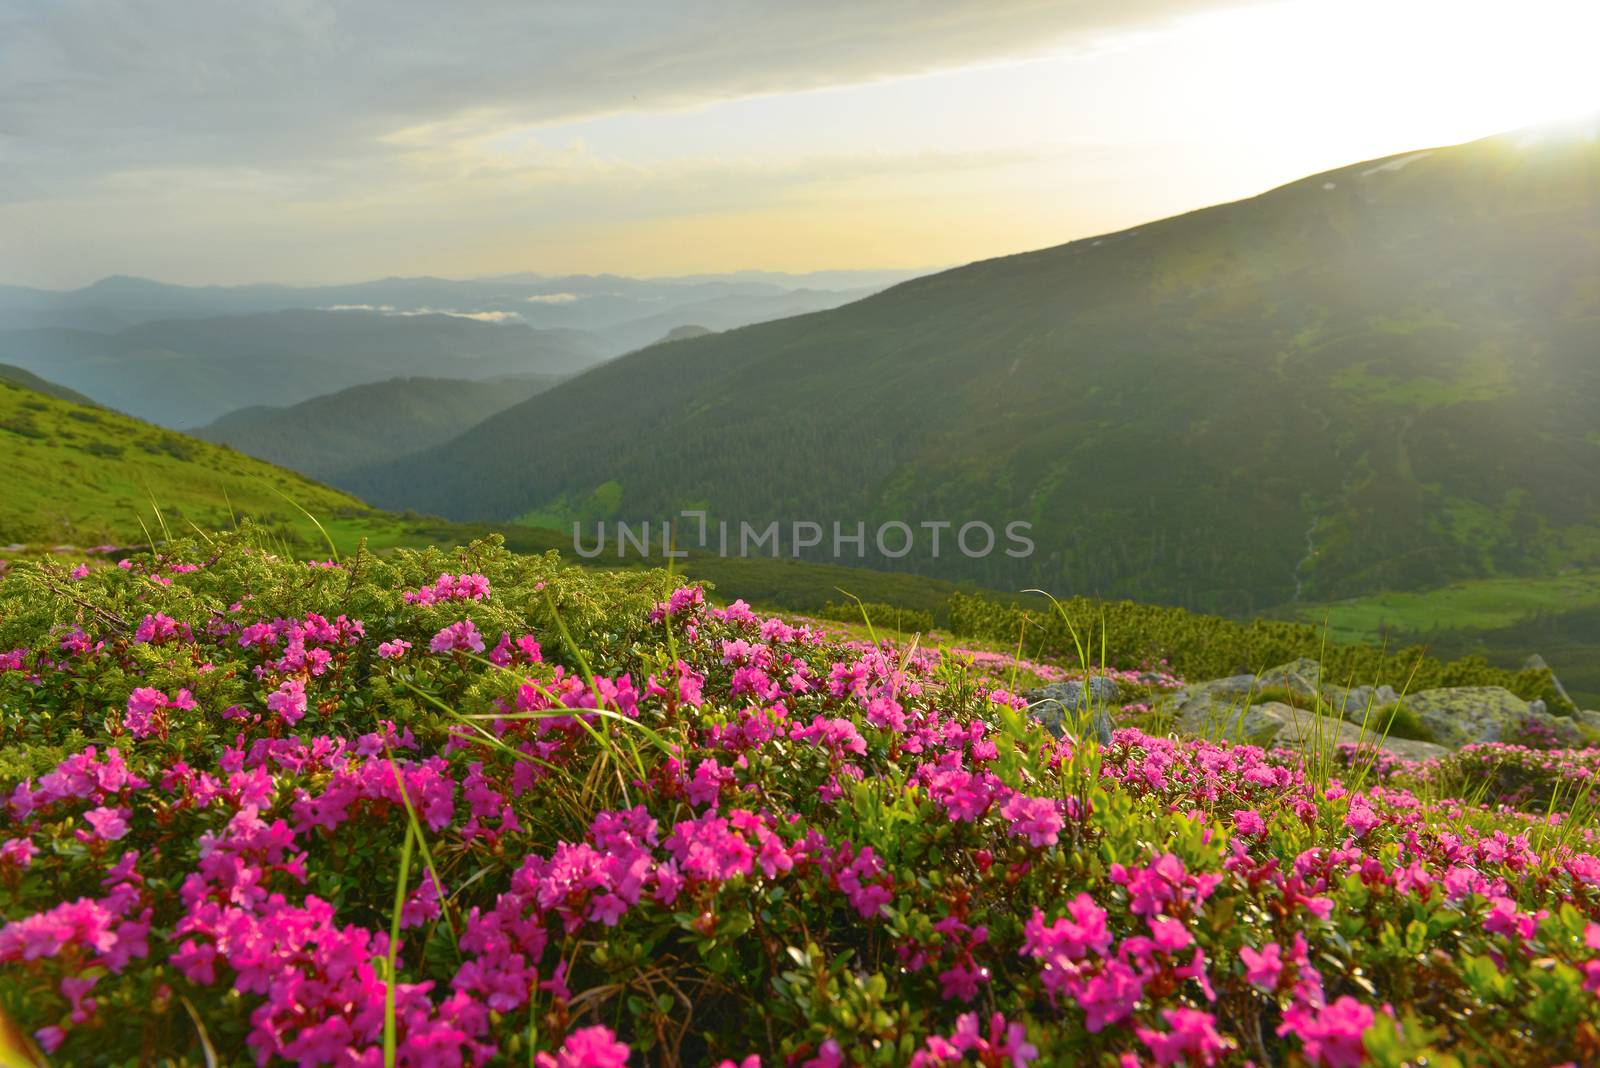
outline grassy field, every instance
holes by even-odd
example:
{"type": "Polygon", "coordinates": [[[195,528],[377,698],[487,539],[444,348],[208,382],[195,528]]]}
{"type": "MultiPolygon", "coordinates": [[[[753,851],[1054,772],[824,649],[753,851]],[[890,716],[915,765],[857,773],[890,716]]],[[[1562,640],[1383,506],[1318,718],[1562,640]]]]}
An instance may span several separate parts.
{"type": "Polygon", "coordinates": [[[1371,640],[1385,633],[1424,634],[1441,630],[1491,630],[1509,627],[1539,613],[1560,613],[1600,606],[1600,571],[1583,571],[1547,578],[1498,578],[1457,583],[1436,589],[1402,593],[1383,593],[1338,602],[1302,606],[1293,611],[1296,618],[1316,624],[1327,623],[1332,636],[1339,640],[1371,640]]]}

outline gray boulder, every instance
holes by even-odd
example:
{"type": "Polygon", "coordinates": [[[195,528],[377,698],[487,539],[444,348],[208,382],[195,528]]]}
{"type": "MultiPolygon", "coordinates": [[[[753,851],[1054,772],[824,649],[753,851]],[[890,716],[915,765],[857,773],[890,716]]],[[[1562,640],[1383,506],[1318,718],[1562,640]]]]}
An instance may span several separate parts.
{"type": "Polygon", "coordinates": [[[1389,737],[1381,739],[1370,729],[1364,732],[1360,726],[1343,720],[1301,713],[1300,717],[1277,735],[1274,744],[1289,749],[1302,751],[1316,748],[1334,748],[1346,744],[1363,744],[1380,748],[1406,760],[1418,761],[1437,758],[1447,754],[1451,751],[1444,746],[1421,741],[1389,737]]]}
{"type": "Polygon", "coordinates": [[[1510,735],[1533,711],[1527,702],[1501,687],[1480,686],[1432,689],[1408,695],[1403,703],[1417,714],[1437,741],[1451,747],[1502,740],[1510,735]]]}
{"type": "Polygon", "coordinates": [[[1571,707],[1574,703],[1558,677],[1556,677],[1550,666],[1538,653],[1530,655],[1524,662],[1524,668],[1549,671],[1551,683],[1559,696],[1571,707]]]}
{"type": "Polygon", "coordinates": [[[1325,687],[1322,696],[1332,711],[1349,721],[1358,723],[1367,716],[1369,709],[1375,711],[1398,702],[1399,696],[1392,687],[1385,685],[1375,687],[1367,685],[1347,688],[1330,685],[1325,687]]]}
{"type": "Polygon", "coordinates": [[[1280,702],[1247,703],[1245,699],[1230,700],[1229,695],[1202,693],[1184,703],[1177,713],[1177,726],[1182,732],[1216,741],[1226,741],[1270,747],[1281,732],[1298,718],[1310,715],[1280,702]]]}
{"type": "Polygon", "coordinates": [[[1191,683],[1159,696],[1157,700],[1158,705],[1173,710],[1181,710],[1186,704],[1199,699],[1221,699],[1241,702],[1258,688],[1256,676],[1245,674],[1205,682],[1191,683]]]}
{"type": "Polygon", "coordinates": [[[1272,668],[1262,673],[1257,680],[1258,688],[1283,688],[1300,697],[1311,698],[1317,696],[1321,688],[1321,666],[1317,661],[1307,658],[1301,658],[1289,663],[1272,668]]]}
{"type": "Polygon", "coordinates": [[[1029,703],[1029,714],[1058,739],[1069,729],[1078,729],[1078,725],[1087,721],[1087,732],[1104,745],[1110,744],[1115,722],[1109,710],[1119,700],[1120,690],[1112,679],[1092,675],[1086,682],[1076,680],[1052,684],[1023,694],[1024,699],[1029,703]]]}

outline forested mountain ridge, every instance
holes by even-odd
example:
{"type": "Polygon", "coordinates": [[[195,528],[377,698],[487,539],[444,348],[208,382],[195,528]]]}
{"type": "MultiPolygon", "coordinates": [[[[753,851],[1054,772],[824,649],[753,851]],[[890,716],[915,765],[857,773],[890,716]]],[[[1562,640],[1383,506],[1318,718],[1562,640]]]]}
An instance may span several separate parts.
{"type": "Polygon", "coordinates": [[[1250,198],[1112,234],[918,278],[846,307],[676,343],[612,362],[502,413],[447,445],[360,473],[349,485],[377,503],[470,518],[608,516],[660,519],[697,504],[726,519],[1030,521],[1039,550],[1029,560],[941,558],[937,570],[1004,587],[1030,583],[1235,612],[1380,588],[1416,588],[1484,574],[1539,573],[1600,558],[1600,442],[1591,417],[1600,395],[1600,142],[1584,134],[1539,138],[1516,134],[1353,165],[1250,198]]]}
{"type": "Polygon", "coordinates": [[[504,377],[486,381],[411,377],[361,385],[284,407],[261,406],[237,410],[193,432],[196,437],[233,446],[240,451],[338,486],[349,469],[414,452],[449,440],[492,415],[558,383],[559,375],[504,377]]]}

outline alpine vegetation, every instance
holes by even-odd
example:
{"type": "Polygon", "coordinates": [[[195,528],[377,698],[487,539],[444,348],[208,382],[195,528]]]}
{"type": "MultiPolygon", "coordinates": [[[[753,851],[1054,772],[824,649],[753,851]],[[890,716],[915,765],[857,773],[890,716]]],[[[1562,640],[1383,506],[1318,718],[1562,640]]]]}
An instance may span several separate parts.
{"type": "MultiPolygon", "coordinates": [[[[63,1064],[536,1065],[547,1068],[659,1065],[1253,1064],[1594,1063],[1600,1041],[1600,866],[1590,797],[1600,751],[1478,746],[1434,761],[1406,762],[1366,744],[1269,749],[1119,728],[1108,736],[1033,722],[1006,658],[858,638],[713,600],[663,571],[607,573],[509,553],[499,543],[305,562],[269,553],[244,530],[93,565],[22,563],[0,581],[0,1007],[32,1045],[63,1064]]],[[[1119,692],[1092,669],[1050,673],[1105,701],[1119,692]]]]}

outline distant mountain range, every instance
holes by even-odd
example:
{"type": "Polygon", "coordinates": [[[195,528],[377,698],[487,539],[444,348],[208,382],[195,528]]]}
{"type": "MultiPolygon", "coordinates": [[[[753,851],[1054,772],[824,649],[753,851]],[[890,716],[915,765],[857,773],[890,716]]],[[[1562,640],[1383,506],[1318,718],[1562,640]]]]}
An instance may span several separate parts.
{"type": "Polygon", "coordinates": [[[690,505],[729,520],[1031,522],[1038,549],[1029,559],[877,559],[877,565],[976,579],[1001,588],[1031,584],[1242,613],[1276,604],[1493,574],[1537,574],[1600,559],[1600,139],[1589,133],[1561,138],[1514,135],[1381,159],[1317,175],[1256,197],[1095,238],[922,277],[843,307],[657,346],[605,364],[502,412],[447,444],[344,477],[344,484],[376,503],[474,519],[665,518],[690,505]]]}
{"type": "Polygon", "coordinates": [[[237,407],[287,405],[348,387],[403,376],[482,378],[500,375],[567,374],[655,342],[682,326],[719,330],[842,305],[909,276],[913,272],[835,271],[804,275],[748,273],[675,279],[635,279],[612,275],[545,278],[523,274],[485,279],[393,278],[348,285],[313,287],[276,286],[190,287],[118,275],[71,292],[0,286],[0,360],[85,392],[140,417],[175,427],[198,427],[237,407]]]}
{"type": "Polygon", "coordinates": [[[537,328],[564,328],[613,333],[616,353],[648,343],[672,327],[695,322],[718,328],[838,305],[924,272],[921,271],[829,271],[795,275],[759,272],[652,279],[607,275],[544,276],[521,274],[478,279],[392,278],[329,286],[180,286],[130,276],[112,276],[80,289],[63,291],[0,285],[0,330],[57,327],[113,332],[142,322],[178,318],[206,318],[300,309],[366,310],[398,317],[428,312],[523,322],[537,328]],[[710,310],[699,318],[690,312],[702,307],[710,310]],[[663,327],[654,321],[663,317],[672,320],[663,327]]]}
{"type": "Polygon", "coordinates": [[[395,458],[443,443],[500,411],[555,385],[561,378],[547,375],[475,381],[429,378],[400,378],[358,386],[284,407],[259,406],[237,410],[192,433],[199,438],[233,446],[240,451],[333,484],[352,469],[395,458]]]}
{"type": "Polygon", "coordinates": [[[172,319],[140,324],[112,334],[57,328],[0,332],[0,359],[92,396],[101,403],[174,428],[202,425],[244,405],[288,405],[348,387],[405,374],[477,379],[505,375],[559,375],[572,373],[602,361],[605,352],[591,336],[575,331],[534,329],[523,324],[496,324],[448,316],[391,317],[373,313],[299,310],[205,319],[172,319]]]}

